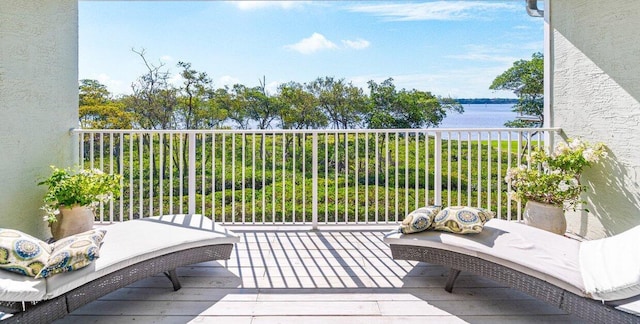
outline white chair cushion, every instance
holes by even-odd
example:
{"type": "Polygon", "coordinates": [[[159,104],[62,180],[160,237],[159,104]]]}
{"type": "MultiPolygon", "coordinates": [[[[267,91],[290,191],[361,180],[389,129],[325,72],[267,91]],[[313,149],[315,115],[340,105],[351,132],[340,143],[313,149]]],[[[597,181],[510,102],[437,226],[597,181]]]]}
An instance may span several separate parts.
{"type": "Polygon", "coordinates": [[[406,235],[399,233],[390,233],[385,236],[384,241],[388,244],[395,244],[432,247],[478,257],[505,266],[546,281],[581,296],[585,296],[582,279],[580,275],[578,258],[579,242],[565,237],[515,222],[496,219],[491,219],[485,225],[481,233],[463,235],[441,232],[429,231],[406,235]]]}
{"type": "Polygon", "coordinates": [[[590,241],[586,241],[581,244],[579,253],[580,267],[586,291],[592,298],[606,301],[624,299],[640,295],[640,253],[638,249],[640,242],[640,225],[629,230],[611,237],[590,241]]]}
{"type": "Polygon", "coordinates": [[[200,215],[166,215],[129,221],[103,227],[107,231],[100,252],[100,258],[96,260],[86,267],[70,273],[54,276],[47,279],[47,299],[58,296],[95,279],[136,263],[166,254],[182,250],[214,244],[233,244],[239,242],[239,237],[207,218],[200,215]]]}
{"type": "Polygon", "coordinates": [[[39,279],[5,271],[0,271],[0,301],[16,302],[27,301],[39,301],[44,298],[46,291],[46,283],[45,279],[39,279]]]}

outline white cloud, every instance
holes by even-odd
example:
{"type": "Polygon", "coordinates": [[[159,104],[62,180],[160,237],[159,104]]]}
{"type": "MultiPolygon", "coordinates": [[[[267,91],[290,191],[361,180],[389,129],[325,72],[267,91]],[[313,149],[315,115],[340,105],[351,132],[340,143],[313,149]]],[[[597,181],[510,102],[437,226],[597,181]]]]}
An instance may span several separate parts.
{"type": "Polygon", "coordinates": [[[355,40],[342,40],[343,45],[348,48],[356,49],[361,50],[359,49],[364,49],[370,46],[370,42],[366,40],[362,39],[359,39],[355,40]]]}
{"type": "Polygon", "coordinates": [[[266,1],[233,1],[237,8],[241,10],[256,10],[271,7],[275,7],[283,9],[290,9],[303,6],[305,4],[310,2],[308,1],[266,1]]]}
{"type": "Polygon", "coordinates": [[[277,94],[279,85],[283,83],[284,82],[273,81],[266,84],[265,89],[268,94],[277,94]]]}
{"type": "Polygon", "coordinates": [[[177,74],[170,75],[168,80],[167,81],[169,84],[175,86],[173,87],[178,87],[183,86],[184,79],[182,77],[179,73],[175,73],[177,74]]]}
{"type": "Polygon", "coordinates": [[[448,58],[464,60],[473,61],[496,62],[507,63],[511,63],[520,59],[513,56],[502,56],[494,54],[488,53],[466,53],[458,55],[453,55],[445,56],[448,58]]]}
{"type": "Polygon", "coordinates": [[[502,67],[475,67],[473,68],[454,70],[448,70],[444,72],[410,74],[388,75],[383,76],[379,75],[365,75],[348,78],[354,85],[360,87],[368,93],[368,87],[367,83],[370,79],[377,83],[381,83],[389,77],[393,78],[393,82],[397,89],[403,88],[408,90],[415,89],[422,91],[428,91],[437,96],[457,98],[481,98],[504,97],[513,97],[513,93],[506,91],[493,91],[488,88],[495,77],[505,71],[502,67]]]}
{"type": "Polygon", "coordinates": [[[317,33],[313,33],[310,37],[303,39],[297,43],[284,46],[288,49],[294,50],[303,54],[311,54],[318,51],[323,50],[329,50],[338,48],[338,46],[334,43],[325,38],[322,34],[317,33]]]}
{"type": "Polygon", "coordinates": [[[472,44],[465,46],[466,53],[445,56],[446,58],[469,61],[484,62],[496,62],[501,63],[508,67],[514,62],[523,59],[528,59],[531,57],[522,57],[512,54],[519,53],[523,49],[535,51],[540,49],[541,44],[536,42],[529,42],[527,43],[506,43],[498,45],[472,44]]]}
{"type": "Polygon", "coordinates": [[[160,61],[164,63],[170,62],[173,61],[173,57],[169,55],[164,55],[160,57],[160,61]]]}
{"type": "Polygon", "coordinates": [[[227,86],[231,87],[236,84],[240,84],[240,79],[227,75],[218,78],[217,82],[215,82],[216,87],[222,87],[227,86]]]}
{"type": "Polygon", "coordinates": [[[109,74],[101,73],[96,76],[92,78],[96,80],[100,83],[106,86],[109,91],[114,95],[130,94],[131,92],[130,84],[127,84],[120,80],[114,80],[109,74]]]}
{"type": "Polygon", "coordinates": [[[417,3],[404,3],[382,4],[360,5],[351,7],[350,11],[357,12],[367,13],[382,17],[391,21],[409,21],[432,20],[459,20],[477,17],[481,18],[485,16],[487,11],[491,11],[501,9],[520,9],[524,10],[523,5],[519,6],[515,4],[476,1],[435,1],[437,2],[417,3]]]}

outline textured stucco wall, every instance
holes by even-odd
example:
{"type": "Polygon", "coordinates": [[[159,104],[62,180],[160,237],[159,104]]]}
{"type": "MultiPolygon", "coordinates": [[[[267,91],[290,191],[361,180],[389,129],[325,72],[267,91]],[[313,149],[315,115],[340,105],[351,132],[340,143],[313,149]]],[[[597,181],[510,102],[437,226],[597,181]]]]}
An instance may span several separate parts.
{"type": "Polygon", "coordinates": [[[616,234],[640,223],[640,1],[630,0],[618,0],[614,2],[586,0],[558,0],[549,2],[547,18],[551,25],[550,44],[551,57],[547,57],[552,68],[551,126],[561,127],[568,137],[581,137],[590,141],[602,141],[609,147],[611,159],[603,165],[588,170],[583,179],[589,188],[586,196],[591,213],[582,212],[568,213],[569,230],[591,239],[616,234]]]}
{"type": "Polygon", "coordinates": [[[77,0],[1,0],[0,5],[0,119],[3,123],[0,132],[0,227],[15,228],[43,238],[47,237],[47,230],[40,209],[45,188],[36,186],[37,182],[48,175],[51,163],[61,166],[69,165],[73,159],[69,130],[77,125],[78,77],[77,59],[78,27],[77,0]]]}

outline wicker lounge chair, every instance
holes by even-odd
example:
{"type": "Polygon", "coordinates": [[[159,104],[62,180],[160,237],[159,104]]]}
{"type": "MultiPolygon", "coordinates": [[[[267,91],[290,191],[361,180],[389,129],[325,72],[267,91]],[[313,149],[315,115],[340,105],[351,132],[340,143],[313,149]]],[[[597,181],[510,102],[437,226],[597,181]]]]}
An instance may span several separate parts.
{"type": "MultiPolygon", "coordinates": [[[[601,240],[581,242],[515,222],[493,219],[486,223],[481,233],[463,235],[432,231],[409,234],[394,232],[385,235],[384,241],[389,245],[394,259],[420,261],[450,267],[449,277],[444,289],[451,293],[455,281],[461,270],[485,277],[519,290],[593,323],[640,323],[640,297],[637,292],[640,287],[640,269],[638,247],[640,235],[640,226],[621,234],[601,240]],[[602,270],[614,272],[612,276],[622,276],[623,272],[632,272],[631,278],[635,277],[638,282],[624,285],[618,290],[598,287],[598,277],[607,276],[602,270]]],[[[618,280],[607,277],[603,282],[608,283],[618,280]]]]}
{"type": "Polygon", "coordinates": [[[73,272],[59,274],[45,279],[35,279],[5,271],[0,271],[0,299],[4,312],[14,314],[2,322],[29,323],[49,323],[108,293],[150,276],[164,272],[171,281],[175,290],[181,289],[175,269],[181,266],[213,260],[229,259],[234,244],[240,239],[229,231],[200,215],[167,215],[129,221],[103,227],[107,231],[100,249],[100,257],[86,267],[73,272]]]}

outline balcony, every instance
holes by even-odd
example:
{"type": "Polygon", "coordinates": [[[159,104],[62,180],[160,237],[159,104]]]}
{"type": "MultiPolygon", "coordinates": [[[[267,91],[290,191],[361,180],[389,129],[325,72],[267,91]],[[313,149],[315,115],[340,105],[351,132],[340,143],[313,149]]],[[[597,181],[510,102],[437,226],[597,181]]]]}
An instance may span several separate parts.
{"type": "Polygon", "coordinates": [[[177,269],[185,288],[175,293],[164,277],[160,275],[119,290],[77,310],[60,322],[193,322],[325,322],[330,321],[369,322],[422,321],[453,322],[549,321],[578,322],[575,318],[528,296],[485,279],[469,275],[459,280],[454,295],[443,291],[448,269],[423,263],[391,260],[389,248],[382,242],[382,234],[395,228],[410,210],[427,204],[468,205],[489,208],[505,219],[521,219],[521,206],[508,198],[503,178],[508,168],[526,163],[526,157],[534,147],[542,147],[556,129],[428,129],[406,130],[239,131],[235,130],[191,131],[73,130],[79,161],[84,166],[122,175],[122,191],[118,200],[99,207],[97,226],[153,215],[175,213],[201,213],[223,223],[242,237],[229,261],[203,263],[177,269]]]}

